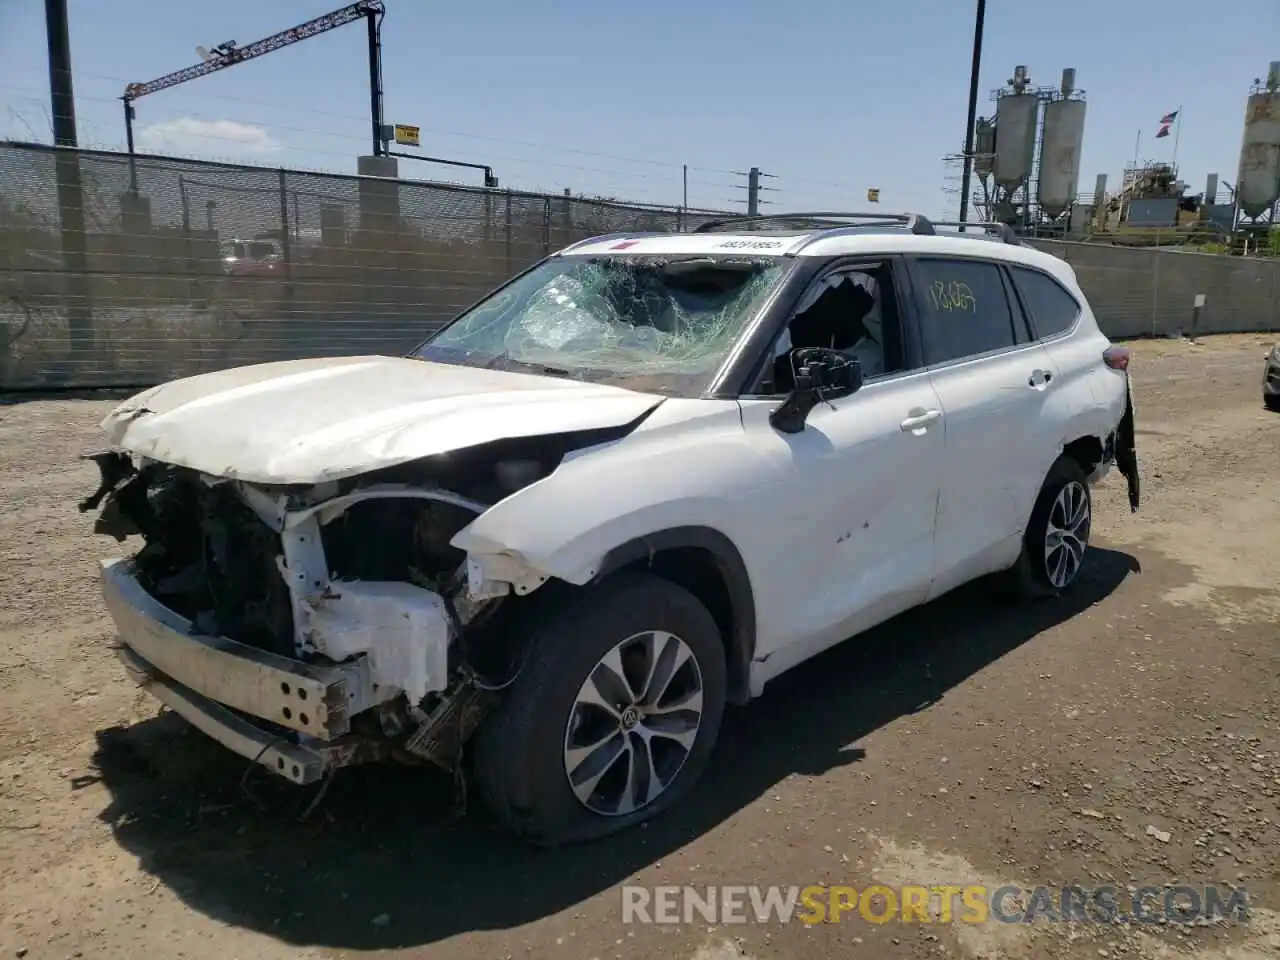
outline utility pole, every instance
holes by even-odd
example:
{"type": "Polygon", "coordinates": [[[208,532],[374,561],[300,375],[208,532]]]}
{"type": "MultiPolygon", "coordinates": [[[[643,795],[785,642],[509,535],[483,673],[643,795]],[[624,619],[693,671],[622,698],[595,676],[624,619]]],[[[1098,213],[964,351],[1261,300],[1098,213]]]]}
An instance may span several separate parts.
{"type": "Polygon", "coordinates": [[[54,142],[59,146],[77,147],[77,137],[67,9],[66,0],[46,0],[46,23],[53,131],[54,142]]]}
{"type": "Polygon", "coordinates": [[[55,165],[64,268],[67,276],[66,305],[68,325],[70,374],[83,370],[83,362],[92,347],[93,335],[87,269],[85,226],[85,208],[79,160],[67,7],[67,0],[45,0],[46,25],[53,135],[56,146],[55,165]]]}
{"type": "Polygon", "coordinates": [[[386,152],[383,127],[383,84],[381,58],[381,39],[380,30],[383,11],[377,7],[371,6],[365,14],[367,29],[367,39],[369,66],[373,156],[379,156],[386,152]]]}
{"type": "Polygon", "coordinates": [[[974,141],[982,48],[985,17],[986,0],[977,0],[975,20],[970,83],[961,185],[961,191],[959,211],[960,233],[965,231],[964,223],[967,219],[973,165],[974,141]]]}
{"type": "Polygon", "coordinates": [[[747,201],[747,210],[748,216],[758,216],[760,205],[771,202],[760,199],[761,192],[774,192],[775,188],[761,187],[761,178],[776,179],[775,175],[764,172],[758,167],[753,166],[746,172],[734,172],[739,176],[745,176],[747,180],[746,188],[748,192],[747,201]]]}

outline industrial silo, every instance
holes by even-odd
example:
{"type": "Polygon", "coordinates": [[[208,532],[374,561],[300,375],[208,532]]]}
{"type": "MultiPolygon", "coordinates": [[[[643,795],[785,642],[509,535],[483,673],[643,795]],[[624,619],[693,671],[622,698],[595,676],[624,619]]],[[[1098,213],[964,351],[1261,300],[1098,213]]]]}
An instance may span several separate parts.
{"type": "Polygon", "coordinates": [[[1082,91],[1075,90],[1075,69],[1069,68],[1063,71],[1060,91],[1044,108],[1043,135],[1038,176],[1037,200],[1042,213],[1050,219],[1056,219],[1070,207],[1076,198],[1085,121],[1086,105],[1082,91]]]}
{"type": "Polygon", "coordinates": [[[1030,81],[1025,66],[1017,66],[1013,78],[1009,81],[1010,89],[1001,93],[997,101],[995,156],[993,165],[994,181],[1011,194],[1030,179],[1034,162],[1039,104],[1039,99],[1035,91],[1028,91],[1030,81]]]}
{"type": "Polygon", "coordinates": [[[1256,84],[1247,102],[1244,131],[1237,182],[1237,195],[1240,208],[1245,215],[1251,218],[1261,217],[1269,211],[1280,197],[1280,61],[1271,62],[1266,84],[1256,84]]]}

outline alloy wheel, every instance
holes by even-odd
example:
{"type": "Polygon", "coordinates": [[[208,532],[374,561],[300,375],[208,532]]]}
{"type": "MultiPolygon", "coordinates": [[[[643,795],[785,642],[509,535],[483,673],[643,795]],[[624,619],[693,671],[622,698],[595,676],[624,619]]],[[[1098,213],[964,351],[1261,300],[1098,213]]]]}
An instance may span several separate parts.
{"type": "Polygon", "coordinates": [[[579,690],[571,710],[564,741],[564,767],[570,785],[578,800],[592,812],[606,816],[623,816],[652,804],[677,777],[696,741],[702,720],[703,674],[691,647],[670,632],[650,631],[631,636],[612,648],[598,661],[579,690]]]}
{"type": "Polygon", "coordinates": [[[1049,512],[1045,542],[1045,567],[1049,581],[1055,589],[1062,589],[1072,582],[1079,572],[1089,540],[1091,513],[1088,491],[1082,483],[1073,480],[1065,484],[1058,493],[1049,512]]]}

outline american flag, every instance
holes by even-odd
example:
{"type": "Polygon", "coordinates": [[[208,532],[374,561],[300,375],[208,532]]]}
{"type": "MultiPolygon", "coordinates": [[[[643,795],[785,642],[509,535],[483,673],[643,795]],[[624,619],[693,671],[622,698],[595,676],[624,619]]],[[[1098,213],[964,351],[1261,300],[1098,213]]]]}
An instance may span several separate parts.
{"type": "Polygon", "coordinates": [[[1170,130],[1178,115],[1179,111],[1176,110],[1166,114],[1161,118],[1159,128],[1155,136],[1156,140],[1170,135],[1170,130]]]}

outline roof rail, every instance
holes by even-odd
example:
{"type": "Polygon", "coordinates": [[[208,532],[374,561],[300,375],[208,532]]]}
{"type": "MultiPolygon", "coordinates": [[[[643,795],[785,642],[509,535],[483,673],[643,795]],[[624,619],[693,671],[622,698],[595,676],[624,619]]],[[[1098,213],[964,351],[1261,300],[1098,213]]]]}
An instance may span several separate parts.
{"type": "Polygon", "coordinates": [[[1012,245],[1022,245],[1021,241],[1014,230],[1007,224],[999,222],[951,221],[933,221],[935,226],[961,227],[971,227],[996,234],[1002,242],[1012,245]]]}
{"type": "Polygon", "coordinates": [[[916,214],[891,214],[876,212],[801,212],[727,217],[702,223],[691,232],[698,233],[709,233],[725,228],[748,224],[801,225],[823,229],[846,227],[854,225],[871,227],[878,226],[905,226],[912,234],[931,235],[935,233],[932,223],[923,216],[916,214]],[[843,221],[868,221],[860,224],[851,224],[843,221]]]}

